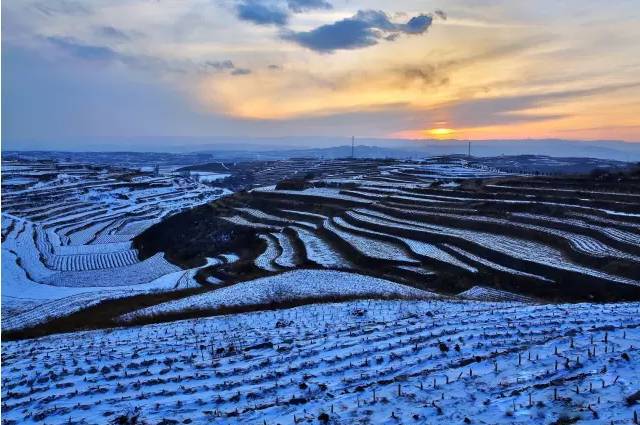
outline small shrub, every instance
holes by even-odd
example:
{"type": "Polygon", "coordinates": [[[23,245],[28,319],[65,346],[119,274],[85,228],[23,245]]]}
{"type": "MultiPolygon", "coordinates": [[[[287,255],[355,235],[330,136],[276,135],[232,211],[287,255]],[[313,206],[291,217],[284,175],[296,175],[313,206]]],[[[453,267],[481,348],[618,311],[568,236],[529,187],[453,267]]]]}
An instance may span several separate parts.
{"type": "Polygon", "coordinates": [[[356,308],[351,311],[351,315],[353,316],[360,317],[364,316],[366,314],[366,310],[361,308],[356,308]]]}
{"type": "Polygon", "coordinates": [[[309,183],[302,179],[286,179],[278,182],[276,186],[276,190],[290,190],[301,191],[306,189],[310,187],[309,183]]]}
{"type": "Polygon", "coordinates": [[[111,424],[116,425],[143,425],[147,423],[145,421],[141,420],[140,415],[140,410],[141,409],[137,408],[133,410],[120,415],[115,417],[111,422],[111,424]]]}
{"type": "Polygon", "coordinates": [[[639,390],[627,397],[626,398],[626,404],[629,406],[631,406],[640,402],[640,390],[639,390]]]}
{"type": "Polygon", "coordinates": [[[552,425],[568,425],[573,424],[579,421],[580,418],[578,416],[572,417],[564,414],[559,417],[557,421],[553,422],[552,425]]]}

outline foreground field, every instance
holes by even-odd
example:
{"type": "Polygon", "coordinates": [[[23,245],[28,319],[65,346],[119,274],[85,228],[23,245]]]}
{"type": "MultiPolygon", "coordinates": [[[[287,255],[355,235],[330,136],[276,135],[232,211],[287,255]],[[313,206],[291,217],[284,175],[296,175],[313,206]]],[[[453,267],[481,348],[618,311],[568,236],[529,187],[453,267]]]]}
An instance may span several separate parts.
{"type": "Polygon", "coordinates": [[[131,328],[57,335],[27,341],[3,342],[2,405],[3,423],[124,423],[125,417],[156,424],[199,423],[424,423],[547,424],[551,423],[630,424],[639,408],[640,303],[616,304],[531,305],[516,303],[435,300],[431,301],[362,301],[338,304],[311,305],[285,310],[210,318],[131,328]]]}

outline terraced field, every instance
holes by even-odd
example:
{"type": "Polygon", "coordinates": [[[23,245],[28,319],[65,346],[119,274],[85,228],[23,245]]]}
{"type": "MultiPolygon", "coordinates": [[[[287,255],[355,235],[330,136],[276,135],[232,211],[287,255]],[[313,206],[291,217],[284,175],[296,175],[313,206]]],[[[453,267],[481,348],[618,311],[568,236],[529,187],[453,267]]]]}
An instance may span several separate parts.
{"type": "Polygon", "coordinates": [[[2,413],[5,424],[58,423],[99,424],[108,423],[198,424],[213,423],[392,423],[591,424],[632,424],[638,411],[640,364],[640,307],[639,303],[616,304],[530,305],[517,302],[433,301],[364,301],[336,304],[312,305],[283,310],[232,315],[133,328],[54,335],[35,340],[3,342],[2,413]]]}
{"type": "Polygon", "coordinates": [[[28,161],[2,161],[2,291],[3,331],[34,325],[64,315],[70,314],[105,300],[124,298],[137,294],[197,286],[193,280],[179,280],[184,273],[179,267],[166,261],[161,253],[141,261],[130,241],[141,232],[166,217],[188,208],[212,201],[228,192],[200,184],[192,179],[173,175],[157,175],[132,169],[83,164],[28,161]]]}
{"type": "MultiPolygon", "coordinates": [[[[623,184],[591,181],[584,177],[533,177],[510,174],[458,158],[436,158],[422,161],[373,160],[310,160],[270,161],[241,166],[219,164],[226,169],[250,170],[255,188],[235,194],[200,183],[184,174],[159,174],[131,169],[73,163],[10,161],[3,163],[3,216],[2,224],[3,310],[12,316],[3,322],[3,331],[37,327],[42,322],[85,310],[92,317],[97,314],[89,308],[107,300],[127,300],[134,296],[170,291],[174,298],[299,269],[326,269],[371,275],[446,295],[456,295],[474,288],[490,300],[502,293],[538,300],[579,301],[640,300],[640,184],[632,180],[623,184]]],[[[118,308],[111,319],[135,311],[135,303],[126,309],[118,308]]],[[[145,299],[144,308],[168,299],[145,299]]]]}
{"type": "MultiPolygon", "coordinates": [[[[143,233],[136,241],[146,246],[145,256],[163,250],[172,259],[172,246],[188,245],[205,229],[213,229],[224,221],[224,232],[239,231],[254,233],[259,239],[256,251],[238,250],[241,261],[233,266],[255,276],[267,275],[298,268],[320,268],[362,272],[408,284],[415,287],[452,295],[477,287],[493,288],[538,299],[573,301],[640,300],[640,182],[636,179],[621,183],[594,180],[587,176],[537,177],[509,174],[457,159],[436,158],[424,161],[369,162],[367,167],[356,160],[358,173],[345,172],[338,168],[326,170],[318,177],[288,181],[239,193],[186,214],[199,223],[197,228],[188,226],[189,217],[165,225],[181,228],[183,239],[164,239],[158,236],[159,231],[143,233]]],[[[242,280],[239,273],[206,268],[198,272],[200,277],[214,276],[230,283],[242,280]]],[[[234,246],[221,244],[206,255],[214,255],[219,249],[234,251],[234,246]]],[[[208,246],[199,246],[204,253],[208,246]]]]}

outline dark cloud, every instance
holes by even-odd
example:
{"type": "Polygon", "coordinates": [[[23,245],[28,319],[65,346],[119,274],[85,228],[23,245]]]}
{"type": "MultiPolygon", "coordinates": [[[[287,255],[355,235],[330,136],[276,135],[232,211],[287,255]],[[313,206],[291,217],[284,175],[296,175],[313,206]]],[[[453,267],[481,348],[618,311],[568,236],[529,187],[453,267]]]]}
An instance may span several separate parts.
{"type": "Polygon", "coordinates": [[[91,61],[113,61],[121,58],[120,55],[109,47],[84,44],[69,37],[46,37],[47,41],[66,53],[81,59],[91,61]]]}
{"type": "Polygon", "coordinates": [[[110,26],[105,26],[97,28],[97,33],[105,37],[118,41],[128,41],[131,39],[127,34],[120,30],[114,27],[110,26]]]}
{"type": "Polygon", "coordinates": [[[246,75],[251,74],[252,71],[250,69],[244,68],[235,68],[231,73],[231,75],[238,76],[242,75],[246,75]]]}
{"type": "Polygon", "coordinates": [[[405,25],[400,27],[402,32],[410,34],[422,34],[431,26],[433,19],[430,15],[421,14],[421,15],[411,18],[405,25]]]}
{"type": "Polygon", "coordinates": [[[200,68],[202,72],[207,73],[220,73],[227,72],[234,76],[241,75],[246,75],[252,72],[250,69],[244,68],[240,68],[236,67],[234,63],[230,60],[225,60],[221,61],[207,61],[202,64],[200,68]]]}
{"type": "Polygon", "coordinates": [[[283,68],[279,65],[273,64],[269,64],[271,65],[268,65],[268,69],[273,70],[280,70],[283,68]]]}
{"type": "Polygon", "coordinates": [[[239,19],[251,22],[258,25],[273,25],[284,26],[288,21],[288,13],[277,5],[267,1],[257,0],[244,0],[237,4],[236,9],[237,15],[239,19]]]}
{"type": "Polygon", "coordinates": [[[330,52],[341,49],[356,49],[374,45],[382,39],[393,41],[397,39],[400,34],[422,34],[431,26],[433,19],[431,15],[422,14],[411,18],[407,23],[401,24],[392,22],[387,14],[381,11],[369,10],[360,10],[353,17],[341,20],[334,23],[321,26],[310,31],[301,32],[287,31],[283,32],[282,38],[319,52],[330,52]]]}
{"type": "Polygon", "coordinates": [[[380,35],[365,22],[353,19],[347,19],[328,25],[322,26],[307,32],[285,32],[282,37],[286,40],[292,41],[300,45],[316,51],[325,52],[331,52],[338,49],[354,49],[361,48],[377,44],[380,35]]]}
{"type": "Polygon", "coordinates": [[[449,82],[449,78],[440,70],[438,66],[426,64],[420,67],[406,67],[400,70],[401,76],[404,81],[414,82],[418,82],[425,86],[430,86],[430,87],[447,85],[449,82]]]}
{"type": "Polygon", "coordinates": [[[296,13],[317,9],[331,9],[332,5],[328,1],[324,0],[288,0],[287,4],[289,9],[296,13]]]}
{"type": "Polygon", "coordinates": [[[444,20],[448,19],[447,18],[447,14],[443,11],[439,9],[437,10],[435,10],[434,13],[436,16],[444,20]]]}
{"type": "Polygon", "coordinates": [[[236,69],[233,62],[229,60],[225,60],[223,61],[207,61],[203,63],[202,67],[205,72],[219,72],[236,69]]]}

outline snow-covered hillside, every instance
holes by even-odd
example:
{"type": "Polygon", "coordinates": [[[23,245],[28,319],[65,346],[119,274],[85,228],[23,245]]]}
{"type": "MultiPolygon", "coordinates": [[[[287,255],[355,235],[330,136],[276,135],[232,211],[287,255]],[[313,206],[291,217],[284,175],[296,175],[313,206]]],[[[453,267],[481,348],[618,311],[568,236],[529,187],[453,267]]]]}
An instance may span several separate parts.
{"type": "Polygon", "coordinates": [[[337,297],[378,297],[423,299],[439,297],[433,293],[409,287],[381,279],[352,273],[326,270],[297,270],[273,276],[240,283],[221,289],[157,305],[129,313],[121,318],[123,322],[142,317],[150,317],[170,313],[177,313],[192,310],[214,310],[223,307],[241,306],[289,302],[297,300],[337,297]]]}
{"type": "Polygon", "coordinates": [[[2,171],[3,178],[24,176],[21,185],[2,186],[2,330],[11,330],[36,325],[47,320],[76,312],[105,300],[155,292],[187,288],[197,285],[193,279],[186,279],[190,274],[165,260],[161,252],[141,262],[131,242],[134,237],[163,218],[184,209],[216,199],[227,192],[200,184],[188,178],[138,173],[132,169],[68,163],[64,164],[16,161],[4,161],[2,171]]]}

